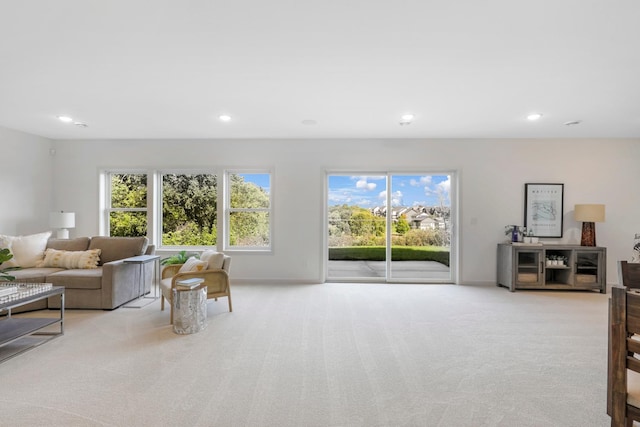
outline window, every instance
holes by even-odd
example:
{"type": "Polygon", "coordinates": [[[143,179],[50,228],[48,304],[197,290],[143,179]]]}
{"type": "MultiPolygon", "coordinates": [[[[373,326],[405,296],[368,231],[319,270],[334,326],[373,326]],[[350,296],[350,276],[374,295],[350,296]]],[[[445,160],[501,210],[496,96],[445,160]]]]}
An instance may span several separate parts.
{"type": "Polygon", "coordinates": [[[217,178],[216,174],[198,173],[161,173],[162,191],[161,246],[212,246],[217,244],[217,178]]]}
{"type": "Polygon", "coordinates": [[[244,173],[236,171],[227,171],[225,175],[226,179],[226,223],[228,224],[226,236],[226,247],[232,249],[268,250],[271,246],[271,173],[244,173]]]}
{"type": "Polygon", "coordinates": [[[169,171],[151,171],[119,170],[101,172],[101,214],[100,231],[103,235],[128,237],[146,236],[159,248],[171,248],[217,246],[221,249],[242,250],[271,250],[271,173],[261,171],[253,172],[226,171],[220,174],[204,171],[173,170],[169,171]],[[225,185],[218,186],[218,177],[225,177],[225,185]],[[218,213],[224,215],[225,221],[218,222],[218,213]],[[217,240],[220,231],[221,241],[217,240]]]}
{"type": "Polygon", "coordinates": [[[147,173],[125,173],[109,172],[106,174],[108,194],[107,201],[108,236],[114,236],[129,237],[146,236],[148,228],[147,221],[147,173]]]}

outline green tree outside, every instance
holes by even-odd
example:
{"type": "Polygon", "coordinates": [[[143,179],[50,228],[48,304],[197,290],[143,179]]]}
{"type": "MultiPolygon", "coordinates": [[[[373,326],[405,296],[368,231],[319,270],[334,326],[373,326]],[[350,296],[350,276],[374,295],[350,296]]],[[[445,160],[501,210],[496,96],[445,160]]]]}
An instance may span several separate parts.
{"type": "MultiPolygon", "coordinates": [[[[162,244],[174,246],[211,246],[217,243],[217,176],[209,174],[164,174],[162,190],[163,201],[162,214],[162,244]]],[[[112,208],[145,209],[145,211],[115,211],[110,213],[110,236],[147,236],[147,174],[113,174],[111,181],[112,208]]],[[[262,246],[269,243],[269,221],[268,212],[233,212],[230,219],[230,237],[232,245],[262,246]]],[[[245,181],[241,175],[231,174],[231,206],[241,208],[269,208],[270,199],[266,191],[253,183],[245,181]]]]}

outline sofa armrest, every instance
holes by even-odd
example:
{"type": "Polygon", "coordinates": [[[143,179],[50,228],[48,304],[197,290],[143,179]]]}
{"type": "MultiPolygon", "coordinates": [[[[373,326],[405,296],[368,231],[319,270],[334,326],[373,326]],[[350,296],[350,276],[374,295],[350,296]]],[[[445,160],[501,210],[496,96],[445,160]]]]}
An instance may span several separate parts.
{"type": "Polygon", "coordinates": [[[145,264],[125,263],[124,260],[117,260],[103,264],[102,289],[102,307],[105,309],[113,309],[141,295],[149,292],[151,288],[151,284],[154,278],[155,266],[155,262],[150,262],[145,264]]]}

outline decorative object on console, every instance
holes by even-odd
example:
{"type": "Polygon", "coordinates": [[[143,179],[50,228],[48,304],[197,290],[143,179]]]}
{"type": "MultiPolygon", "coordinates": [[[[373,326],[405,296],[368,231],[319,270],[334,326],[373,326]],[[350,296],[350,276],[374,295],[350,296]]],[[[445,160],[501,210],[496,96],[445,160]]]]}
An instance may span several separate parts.
{"type": "Polygon", "coordinates": [[[57,234],[58,239],[69,239],[69,233],[68,229],[75,227],[75,212],[65,212],[61,211],[59,212],[51,212],[49,216],[50,226],[55,229],[58,229],[57,234]]]}
{"type": "Polygon", "coordinates": [[[510,237],[510,241],[513,242],[518,242],[519,240],[519,231],[520,227],[516,225],[507,225],[509,226],[505,226],[505,235],[509,235],[510,237]]]}
{"type": "Polygon", "coordinates": [[[605,222],[605,204],[576,204],[574,212],[574,219],[577,221],[582,221],[581,246],[596,246],[596,241],[595,222],[605,222]]]}

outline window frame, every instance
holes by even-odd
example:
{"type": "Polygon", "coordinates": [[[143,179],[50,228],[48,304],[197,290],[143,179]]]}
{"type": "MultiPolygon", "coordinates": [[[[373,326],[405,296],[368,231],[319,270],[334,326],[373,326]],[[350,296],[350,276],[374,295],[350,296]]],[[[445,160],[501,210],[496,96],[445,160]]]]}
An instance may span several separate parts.
{"type": "Polygon", "coordinates": [[[155,245],[157,250],[175,251],[182,250],[196,250],[214,247],[218,250],[227,252],[268,253],[273,251],[274,221],[274,173],[272,169],[266,168],[253,169],[245,168],[222,169],[218,168],[202,168],[194,169],[178,168],[156,169],[134,168],[104,168],[99,171],[99,205],[99,235],[110,236],[110,213],[123,211],[146,212],[147,222],[147,234],[150,244],[155,245]],[[164,174],[190,175],[199,174],[215,175],[217,179],[217,219],[216,223],[217,233],[216,245],[206,246],[190,246],[162,245],[163,216],[162,212],[163,204],[163,197],[162,193],[163,179],[164,174]],[[258,212],[267,212],[269,219],[269,244],[265,246],[230,246],[230,215],[231,211],[258,212]],[[231,191],[229,177],[233,174],[264,174],[269,176],[269,208],[230,208],[231,191]],[[144,174],[147,178],[147,208],[112,208],[111,177],[118,174],[144,174]]]}
{"type": "Polygon", "coordinates": [[[247,169],[242,168],[238,169],[224,169],[223,180],[224,188],[223,192],[224,226],[223,231],[224,235],[223,244],[223,250],[230,252],[273,252],[273,222],[274,190],[273,192],[274,172],[270,169],[247,169]],[[247,212],[251,213],[266,212],[269,218],[268,228],[269,230],[269,244],[266,246],[232,246],[230,243],[230,231],[231,233],[230,218],[232,212],[247,212]],[[268,175],[269,179],[269,208],[231,208],[231,184],[230,175],[242,175],[244,174],[261,174],[268,175]]]}
{"type": "Polygon", "coordinates": [[[112,212],[146,212],[146,222],[147,236],[150,240],[153,226],[151,211],[153,211],[153,195],[151,191],[150,181],[153,179],[153,174],[144,169],[125,169],[111,168],[101,171],[103,186],[101,190],[103,194],[102,200],[103,206],[101,210],[103,213],[102,221],[100,221],[100,235],[111,236],[111,226],[110,221],[112,212]],[[112,196],[112,179],[113,175],[146,175],[147,185],[146,207],[142,208],[116,208],[112,206],[113,199],[112,196]],[[152,209],[148,209],[151,204],[152,209]]]}
{"type": "Polygon", "coordinates": [[[220,171],[216,169],[203,168],[201,169],[161,169],[154,172],[154,182],[157,190],[158,198],[158,203],[154,205],[154,211],[156,219],[154,226],[156,237],[155,241],[158,248],[165,250],[195,250],[214,247],[220,247],[220,238],[219,234],[220,228],[221,209],[220,205],[221,197],[221,188],[219,179],[221,175],[220,171]],[[162,243],[163,229],[163,176],[167,174],[178,175],[212,175],[216,177],[216,195],[217,207],[216,212],[217,220],[216,224],[217,236],[215,245],[165,245],[162,243]]]}

